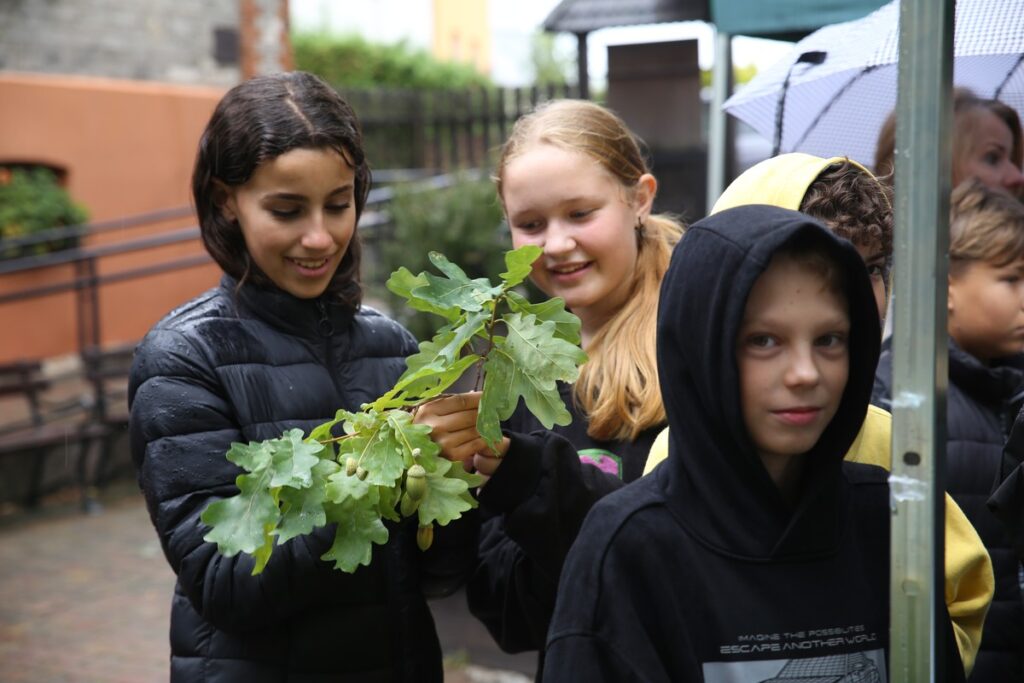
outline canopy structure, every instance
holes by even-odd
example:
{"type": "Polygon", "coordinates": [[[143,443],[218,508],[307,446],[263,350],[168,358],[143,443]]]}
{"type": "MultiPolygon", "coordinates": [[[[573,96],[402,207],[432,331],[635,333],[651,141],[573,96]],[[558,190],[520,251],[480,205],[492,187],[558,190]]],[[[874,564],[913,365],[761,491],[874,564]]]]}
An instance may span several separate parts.
{"type": "Polygon", "coordinates": [[[709,123],[707,206],[711,206],[725,186],[727,125],[722,105],[730,94],[732,75],[731,36],[736,35],[791,40],[797,40],[823,26],[864,16],[885,4],[885,0],[723,0],[562,0],[541,24],[545,31],[573,33],[577,38],[578,79],[581,97],[589,97],[589,70],[587,58],[587,36],[592,31],[612,27],[690,21],[709,21],[715,26],[717,33],[712,88],[712,108],[709,123]]]}
{"type": "Polygon", "coordinates": [[[885,0],[775,0],[768,2],[761,0],[562,0],[549,14],[541,26],[547,31],[585,35],[595,30],[613,27],[686,21],[711,21],[719,31],[730,34],[795,40],[825,25],[854,19],[865,15],[885,4],[885,0]]]}
{"type": "Polygon", "coordinates": [[[597,29],[622,26],[698,20],[709,21],[708,0],[563,0],[550,13],[543,23],[544,30],[558,32],[586,33],[597,29]]]}
{"type": "Polygon", "coordinates": [[[550,32],[566,32],[575,34],[577,38],[577,54],[578,80],[581,97],[589,97],[589,71],[587,57],[587,35],[594,30],[613,27],[699,20],[704,22],[709,19],[708,0],[562,0],[551,12],[542,24],[543,29],[550,32]]]}
{"type": "Polygon", "coordinates": [[[886,0],[775,0],[771,2],[760,0],[707,0],[711,21],[719,32],[735,35],[795,40],[823,26],[855,19],[866,15],[885,4],[886,0]]]}

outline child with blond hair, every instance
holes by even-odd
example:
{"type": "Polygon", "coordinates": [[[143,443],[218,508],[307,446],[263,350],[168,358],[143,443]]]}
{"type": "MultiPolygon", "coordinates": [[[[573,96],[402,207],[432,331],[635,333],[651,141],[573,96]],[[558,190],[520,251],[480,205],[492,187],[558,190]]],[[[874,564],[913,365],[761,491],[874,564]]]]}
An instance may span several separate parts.
{"type": "MultiPolygon", "coordinates": [[[[675,251],[662,285],[657,332],[658,368],[670,431],[668,459],[654,472],[595,504],[565,562],[545,657],[544,680],[724,682],[784,680],[886,680],[889,622],[889,494],[884,468],[843,461],[865,418],[881,341],[878,311],[863,260],[856,250],[809,216],[773,206],[753,205],[728,209],[692,225],[675,251]]],[[[946,670],[954,681],[964,673],[944,614],[946,670]]]]}

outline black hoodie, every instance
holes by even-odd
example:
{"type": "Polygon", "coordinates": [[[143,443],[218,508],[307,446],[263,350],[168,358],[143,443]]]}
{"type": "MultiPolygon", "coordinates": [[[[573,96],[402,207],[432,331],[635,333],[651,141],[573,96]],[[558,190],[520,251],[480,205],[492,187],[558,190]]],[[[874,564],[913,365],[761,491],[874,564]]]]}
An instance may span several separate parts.
{"type": "Polygon", "coordinates": [[[864,674],[848,680],[886,681],[889,597],[889,509],[886,473],[877,467],[842,461],[865,416],[879,350],[880,331],[876,306],[863,262],[853,247],[807,216],[777,207],[744,206],[722,212],[692,225],[676,250],[662,286],[658,320],[659,377],[672,435],[667,459],[654,473],[604,498],[591,510],[563,570],[544,668],[545,681],[705,681],[846,680],[845,674],[864,674]],[[787,504],[759,459],[742,418],[734,346],[750,290],[778,248],[804,233],[813,233],[843,267],[850,316],[849,379],[836,415],[806,458],[797,501],[787,504]]]}

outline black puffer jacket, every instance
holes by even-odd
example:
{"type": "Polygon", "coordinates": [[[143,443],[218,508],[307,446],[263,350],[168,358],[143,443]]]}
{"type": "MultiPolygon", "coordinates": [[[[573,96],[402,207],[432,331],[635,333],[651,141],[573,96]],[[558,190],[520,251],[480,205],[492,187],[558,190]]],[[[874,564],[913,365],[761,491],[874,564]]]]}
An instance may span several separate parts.
{"type": "MultiPolygon", "coordinates": [[[[1024,611],[1018,577],[1019,563],[1005,528],[985,504],[999,480],[1003,448],[1020,404],[1019,394],[1024,386],[1024,373],[1019,368],[1023,359],[1015,358],[1002,364],[985,366],[950,340],[949,347],[949,385],[947,399],[947,439],[946,488],[976,529],[991,557],[995,581],[995,592],[985,623],[979,652],[969,682],[982,683],[1024,681],[1024,611]]],[[[892,351],[888,348],[882,354],[876,376],[874,403],[891,410],[892,351]]]]}
{"type": "Polygon", "coordinates": [[[171,680],[186,683],[364,681],[441,681],[441,650],[420,584],[425,577],[453,589],[460,579],[461,565],[440,547],[433,557],[451,566],[437,566],[415,548],[415,527],[389,525],[390,542],[375,549],[372,563],[349,576],[319,559],[333,541],[333,526],[277,546],[262,575],[250,576],[254,561],[244,554],[227,559],[202,538],[208,531],[199,518],[209,502],[237,493],[234,481],[241,471],[224,457],[230,443],[272,439],[291,427],[307,430],[332,418],[339,407],[354,410],[388,390],[404,368],[404,357],[417,350],[412,336],[397,323],[367,308],[355,315],[317,300],[299,300],[285,293],[245,287],[235,296],[233,280],[227,278],[217,287],[172,312],[152,329],[138,347],[130,378],[131,446],[139,481],[166,556],[178,578],[171,613],[171,680]]]}

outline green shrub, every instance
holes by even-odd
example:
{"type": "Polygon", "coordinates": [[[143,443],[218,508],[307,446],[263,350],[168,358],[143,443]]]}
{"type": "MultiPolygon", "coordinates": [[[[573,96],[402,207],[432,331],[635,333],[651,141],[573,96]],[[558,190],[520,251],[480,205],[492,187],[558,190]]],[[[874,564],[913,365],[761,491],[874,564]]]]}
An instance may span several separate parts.
{"type": "Polygon", "coordinates": [[[317,74],[337,88],[398,88],[421,89],[457,89],[486,85],[491,82],[469,65],[439,61],[424,50],[415,48],[403,41],[392,44],[371,43],[357,35],[339,36],[321,33],[298,33],[291,37],[296,68],[317,74]]]}
{"type": "MultiPolygon", "coordinates": [[[[399,187],[390,208],[392,228],[379,244],[381,270],[386,276],[403,265],[415,274],[427,270],[437,274],[428,257],[429,251],[438,251],[465,270],[471,278],[488,277],[494,281],[505,268],[503,253],[511,247],[502,210],[491,180],[463,177],[451,187],[434,190],[411,185],[399,187]]],[[[395,316],[420,340],[429,339],[444,322],[440,317],[407,309],[405,301],[387,292],[395,316]]]]}
{"type": "Polygon", "coordinates": [[[81,224],[87,221],[87,214],[84,208],[73,202],[65,189],[60,186],[54,173],[47,168],[9,169],[0,167],[0,258],[6,259],[44,253],[74,246],[78,241],[74,238],[67,238],[18,247],[4,247],[6,240],[30,235],[56,227],[81,224]]]}

